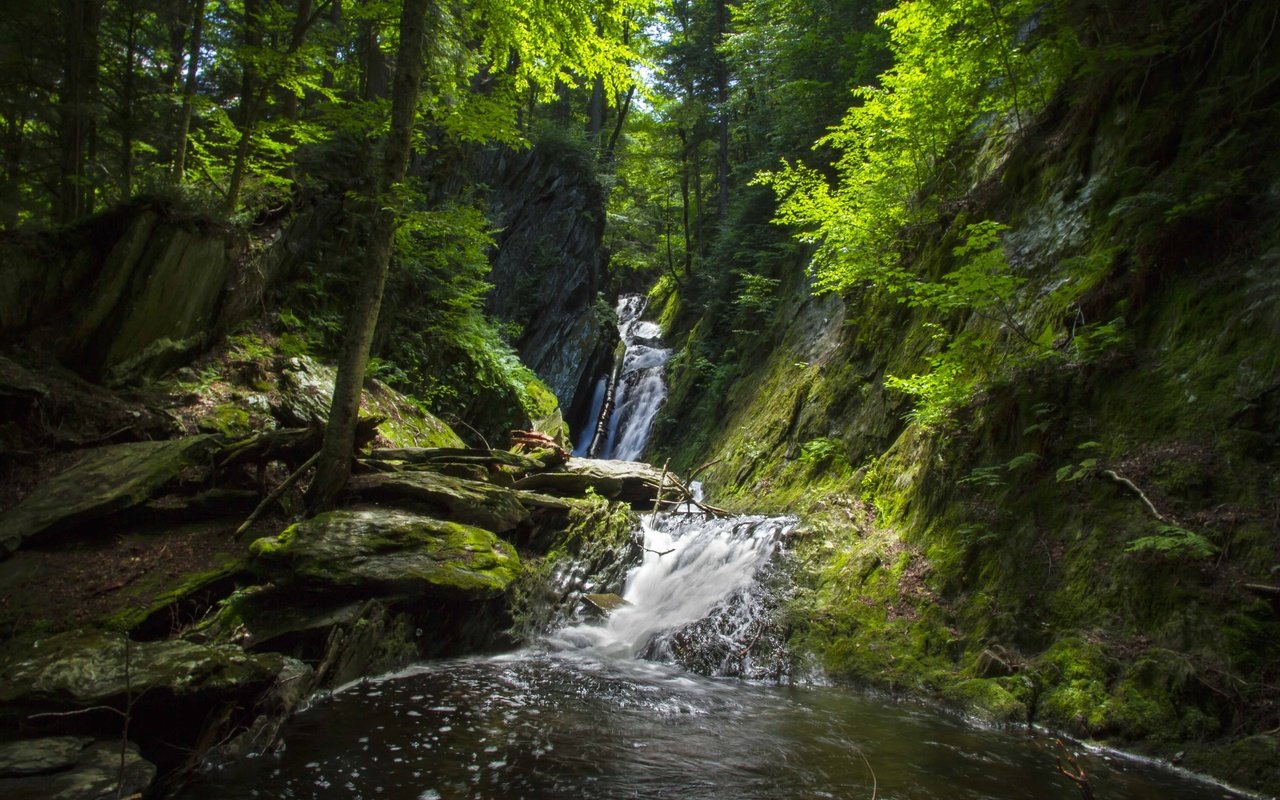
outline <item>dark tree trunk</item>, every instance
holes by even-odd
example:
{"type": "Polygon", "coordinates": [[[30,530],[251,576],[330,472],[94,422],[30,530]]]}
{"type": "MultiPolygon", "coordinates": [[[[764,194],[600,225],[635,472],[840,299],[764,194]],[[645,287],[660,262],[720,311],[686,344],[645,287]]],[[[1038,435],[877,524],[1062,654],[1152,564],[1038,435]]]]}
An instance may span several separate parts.
{"type": "Polygon", "coordinates": [[[330,415],[316,475],[310,487],[308,505],[313,512],[330,508],[349,477],[364,377],[390,263],[396,219],[388,194],[403,180],[407,171],[424,62],[426,15],[432,0],[405,0],[400,22],[400,40],[392,89],[391,124],[371,206],[372,222],[356,296],[347,325],[330,415]]]}
{"type": "Polygon", "coordinates": [[[200,51],[205,11],[206,0],[194,0],[192,7],[191,35],[187,70],[174,154],[173,173],[175,181],[180,183],[183,179],[185,167],[185,157],[194,101],[196,93],[200,51]]]}
{"type": "MultiPolygon", "coordinates": [[[[228,213],[234,213],[238,207],[257,121],[259,87],[258,70],[251,58],[242,65],[242,75],[238,123],[239,135],[232,172],[229,182],[225,204],[228,213]]],[[[260,18],[261,0],[244,0],[244,19],[243,42],[249,49],[256,49],[262,45],[262,22],[260,18]]]]}
{"type": "MultiPolygon", "coordinates": [[[[718,194],[717,205],[717,217],[722,223],[727,215],[729,196],[729,174],[730,170],[729,147],[728,85],[728,66],[724,56],[717,51],[715,72],[716,86],[718,140],[717,163],[718,194]]],[[[728,17],[725,0],[717,0],[716,4],[717,44],[723,42],[728,30],[728,17]]]]}
{"type": "Polygon", "coordinates": [[[119,191],[121,200],[127,200],[132,196],[133,186],[133,115],[136,90],[139,16],[136,0],[127,0],[124,4],[124,12],[127,16],[126,23],[125,49],[122,68],[119,117],[120,161],[119,191]]]}
{"type": "Polygon", "coordinates": [[[63,0],[65,58],[62,84],[58,98],[60,159],[59,164],[59,179],[55,217],[60,222],[70,222],[88,211],[92,194],[88,169],[88,156],[93,137],[96,116],[95,109],[98,79],[99,51],[98,37],[102,11],[102,0],[63,0]]]}

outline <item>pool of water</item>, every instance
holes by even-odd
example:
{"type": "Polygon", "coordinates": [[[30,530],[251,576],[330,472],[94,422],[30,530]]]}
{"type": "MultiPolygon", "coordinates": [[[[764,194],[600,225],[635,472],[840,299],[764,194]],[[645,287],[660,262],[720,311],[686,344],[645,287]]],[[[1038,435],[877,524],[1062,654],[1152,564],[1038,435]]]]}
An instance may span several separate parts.
{"type": "MultiPolygon", "coordinates": [[[[697,676],[656,662],[601,657],[595,653],[536,650],[434,663],[346,687],[295,717],[285,729],[282,750],[204,774],[181,794],[190,800],[233,798],[386,798],[390,800],[557,798],[652,798],[705,799],[874,798],[879,800],[1046,799],[1080,800],[1080,790],[1054,769],[1059,753],[1051,738],[1028,732],[984,729],[927,707],[829,687],[781,687],[697,676]]],[[[1082,755],[1097,800],[1224,798],[1239,795],[1152,764],[1101,752],[1082,755]]]]}

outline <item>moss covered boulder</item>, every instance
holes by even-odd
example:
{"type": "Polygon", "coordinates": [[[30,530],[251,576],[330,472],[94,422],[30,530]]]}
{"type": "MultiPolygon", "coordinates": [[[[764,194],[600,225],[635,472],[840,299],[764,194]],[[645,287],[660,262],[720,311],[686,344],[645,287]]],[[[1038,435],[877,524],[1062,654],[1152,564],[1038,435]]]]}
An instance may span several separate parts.
{"type": "Polygon", "coordinates": [[[215,440],[208,436],[197,436],[174,440],[126,443],[90,450],[72,467],[39,486],[20,503],[0,517],[0,558],[21,547],[25,541],[63,531],[81,523],[141,504],[147,500],[185,469],[202,462],[215,447],[215,440]]]}
{"type": "Polygon", "coordinates": [[[320,589],[372,594],[435,596],[463,599],[481,599],[501,595],[520,572],[520,562],[514,548],[487,530],[404,511],[365,508],[330,512],[294,525],[276,537],[260,539],[250,547],[259,567],[280,581],[320,589]]]}
{"type": "Polygon", "coordinates": [[[100,631],[72,631],[25,643],[11,642],[0,656],[0,703],[17,707],[45,706],[68,707],[112,705],[131,694],[180,697],[206,693],[233,693],[269,686],[286,663],[284,657],[275,654],[249,655],[234,647],[202,645],[180,640],[126,644],[125,637],[100,631]]]}
{"type": "Polygon", "coordinates": [[[452,477],[429,471],[358,475],[347,484],[350,491],[360,499],[387,502],[397,505],[409,504],[446,515],[451,519],[497,532],[508,531],[529,519],[530,511],[521,503],[519,493],[490,483],[452,477]]]}
{"type": "Polygon", "coordinates": [[[150,787],[156,775],[156,768],[140,756],[135,745],[128,743],[122,752],[120,741],[99,741],[78,737],[57,737],[13,742],[0,746],[0,796],[14,800],[53,798],[60,800],[105,800],[122,797],[135,797],[150,787]]]}

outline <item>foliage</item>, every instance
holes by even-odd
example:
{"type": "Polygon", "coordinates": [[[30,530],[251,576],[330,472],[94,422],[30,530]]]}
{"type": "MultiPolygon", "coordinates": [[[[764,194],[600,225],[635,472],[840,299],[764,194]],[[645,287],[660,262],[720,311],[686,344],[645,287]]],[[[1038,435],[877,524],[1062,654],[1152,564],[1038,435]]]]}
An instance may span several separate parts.
{"type": "Polygon", "coordinates": [[[819,291],[841,291],[868,282],[894,293],[906,293],[913,277],[897,258],[909,228],[932,221],[938,212],[927,196],[934,182],[951,177],[953,147],[984,118],[986,127],[1009,126],[1016,132],[1028,116],[1045,103],[1073,61],[1074,42],[1067,27],[1049,35],[1023,38],[1019,30],[1039,11],[1042,22],[1053,14],[1033,0],[944,2],[940,0],[906,0],[879,17],[889,32],[895,64],[880,76],[880,85],[856,89],[857,103],[819,144],[838,151],[836,185],[829,184],[822,172],[799,161],[785,162],[781,170],[759,174],[758,180],[773,187],[782,200],[778,221],[801,227],[800,239],[819,244],[814,261],[819,291]]]}
{"type": "Polygon", "coordinates": [[[1137,538],[1129,542],[1125,549],[1129,553],[1150,553],[1164,557],[1176,559],[1202,559],[1211,557],[1218,552],[1218,548],[1202,535],[1176,525],[1165,524],[1158,526],[1157,534],[1137,538]]]}

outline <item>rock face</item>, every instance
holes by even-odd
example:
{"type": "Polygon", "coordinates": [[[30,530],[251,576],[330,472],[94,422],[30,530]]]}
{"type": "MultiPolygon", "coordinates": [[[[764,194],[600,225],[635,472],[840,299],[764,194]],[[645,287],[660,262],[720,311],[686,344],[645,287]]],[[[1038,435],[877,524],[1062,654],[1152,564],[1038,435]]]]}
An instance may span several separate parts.
{"type": "Polygon", "coordinates": [[[24,541],[143,503],[184,469],[200,462],[215,446],[211,436],[199,436],[176,440],[128,443],[90,450],[75,466],[42,485],[15,507],[0,517],[0,558],[21,547],[24,541]]]}
{"type": "Polygon", "coordinates": [[[516,345],[521,358],[554,392],[562,409],[572,410],[575,398],[611,351],[617,334],[593,312],[599,292],[604,289],[604,263],[601,244],[605,222],[604,193],[590,166],[577,163],[584,156],[567,144],[544,142],[527,151],[500,150],[490,153],[482,170],[494,188],[489,198],[496,225],[501,232],[489,279],[495,287],[486,300],[488,313],[523,327],[516,345]]]}
{"type": "Polygon", "coordinates": [[[520,562],[514,548],[487,530],[461,524],[441,521],[413,513],[380,509],[356,509],[330,512],[292,526],[277,537],[257,540],[250,548],[265,570],[278,572],[282,578],[308,588],[392,595],[429,596],[477,600],[500,595],[520,572],[520,562]]]}

